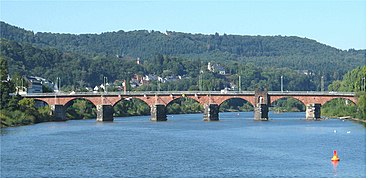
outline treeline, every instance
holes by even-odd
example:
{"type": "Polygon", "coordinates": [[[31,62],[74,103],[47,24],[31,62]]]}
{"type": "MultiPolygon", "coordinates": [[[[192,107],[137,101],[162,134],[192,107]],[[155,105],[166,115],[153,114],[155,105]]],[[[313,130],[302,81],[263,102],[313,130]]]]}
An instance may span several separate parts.
{"type": "Polygon", "coordinates": [[[328,88],[331,91],[354,92],[356,92],[358,100],[357,104],[353,104],[353,103],[343,99],[337,99],[330,102],[323,106],[322,111],[322,115],[336,117],[344,117],[348,116],[353,118],[357,118],[363,120],[367,119],[366,118],[366,66],[362,66],[364,67],[359,67],[352,70],[345,74],[342,80],[338,80],[333,82],[328,88]]]}
{"type": "MultiPolygon", "coordinates": [[[[99,80],[104,76],[113,76],[110,78],[117,78],[113,75],[108,74],[102,70],[107,69],[112,71],[114,75],[119,70],[113,67],[124,68],[121,72],[127,74],[124,67],[129,65],[121,62],[122,61],[134,60],[139,57],[144,61],[150,62],[154,60],[154,55],[159,54],[186,59],[196,63],[213,61],[218,62],[232,62],[242,64],[253,63],[256,67],[277,68],[287,67],[293,70],[309,70],[317,77],[313,80],[318,82],[323,75],[326,86],[333,81],[339,79],[349,70],[365,64],[365,50],[341,50],[319,43],[314,40],[292,36],[293,37],[281,36],[252,36],[230,35],[225,34],[221,35],[217,33],[210,35],[184,33],[171,31],[163,33],[156,31],[139,30],[126,32],[122,31],[112,32],[108,32],[100,34],[84,34],[78,35],[70,34],[48,33],[36,33],[13,26],[4,22],[0,22],[0,37],[20,43],[27,43],[41,49],[54,48],[64,53],[83,55],[84,59],[81,57],[70,57],[69,60],[73,60],[72,64],[88,65],[93,58],[98,62],[106,62],[106,68],[93,67],[89,69],[83,66],[79,69],[83,72],[80,76],[94,76],[90,73],[99,74],[99,80]]],[[[157,74],[161,72],[147,67],[148,72],[157,74]]],[[[118,79],[128,78],[129,74],[119,75],[118,79]]],[[[68,84],[73,82],[72,78],[67,77],[66,82],[68,84]]],[[[101,65],[102,64],[96,63],[90,66],[101,65]]],[[[63,70],[69,70],[65,66],[63,70]]],[[[176,72],[178,76],[181,72],[176,72]]],[[[84,82],[89,82],[88,78],[84,82]]]]}
{"type": "Polygon", "coordinates": [[[33,99],[23,98],[18,95],[16,96],[11,96],[10,93],[15,93],[15,82],[8,78],[7,60],[0,55],[0,94],[1,98],[0,107],[0,120],[1,122],[0,127],[16,126],[21,125],[25,125],[49,121],[51,120],[51,110],[48,106],[36,108],[36,104],[33,99]]]}
{"type": "MultiPolygon", "coordinates": [[[[270,90],[280,90],[281,81],[279,77],[283,76],[284,90],[295,91],[312,91],[321,90],[321,76],[315,74],[310,71],[302,72],[286,68],[279,68],[258,66],[253,63],[242,63],[235,61],[229,61],[221,64],[225,69],[228,75],[222,75],[215,72],[211,72],[207,70],[207,61],[199,59],[195,60],[175,57],[159,54],[152,55],[152,58],[139,65],[132,60],[125,60],[115,57],[110,58],[99,56],[91,58],[73,53],[66,53],[54,48],[40,49],[29,44],[23,44],[1,38],[0,44],[2,56],[9,62],[9,70],[11,75],[31,75],[40,76],[50,80],[55,80],[59,76],[62,82],[62,86],[70,90],[79,91],[83,90],[87,87],[92,87],[101,85],[105,76],[111,84],[116,80],[121,81],[126,80],[127,82],[136,74],[141,76],[151,74],[163,77],[181,75],[182,79],[174,82],[162,83],[155,81],[135,89],[128,87],[129,91],[133,90],[137,91],[176,90],[212,90],[218,91],[227,87],[236,86],[239,90],[239,75],[241,79],[241,90],[253,90],[259,87],[266,87],[270,90]]],[[[328,84],[326,75],[324,78],[325,90],[328,84]]]]}

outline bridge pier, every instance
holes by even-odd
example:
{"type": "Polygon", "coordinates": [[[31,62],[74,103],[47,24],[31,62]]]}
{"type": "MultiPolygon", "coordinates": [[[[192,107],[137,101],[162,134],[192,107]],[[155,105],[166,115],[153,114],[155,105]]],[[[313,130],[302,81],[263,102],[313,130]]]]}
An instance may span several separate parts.
{"type": "Polygon", "coordinates": [[[255,102],[256,106],[254,108],[254,120],[258,120],[267,121],[268,119],[269,106],[270,102],[270,98],[266,89],[262,91],[263,90],[256,89],[255,94],[255,102]]]}
{"type": "Polygon", "coordinates": [[[267,104],[257,104],[255,108],[254,109],[254,120],[258,120],[267,121],[268,119],[268,115],[269,109],[267,104]]]}
{"type": "Polygon", "coordinates": [[[156,104],[151,106],[151,121],[167,121],[166,108],[164,104],[156,104]]]}
{"type": "Polygon", "coordinates": [[[97,105],[96,107],[97,115],[97,119],[96,119],[98,122],[113,121],[113,106],[111,105],[97,105]]]}
{"type": "Polygon", "coordinates": [[[217,104],[205,104],[204,107],[204,115],[203,117],[204,121],[218,121],[219,119],[219,105],[217,104]]]}
{"type": "Polygon", "coordinates": [[[55,121],[62,121],[66,120],[66,111],[64,106],[62,105],[57,104],[55,105],[50,105],[50,107],[52,111],[51,110],[51,115],[52,115],[55,121]]]}
{"type": "Polygon", "coordinates": [[[306,107],[306,119],[314,120],[322,118],[321,117],[321,104],[311,103],[313,104],[307,104],[306,107]]]}

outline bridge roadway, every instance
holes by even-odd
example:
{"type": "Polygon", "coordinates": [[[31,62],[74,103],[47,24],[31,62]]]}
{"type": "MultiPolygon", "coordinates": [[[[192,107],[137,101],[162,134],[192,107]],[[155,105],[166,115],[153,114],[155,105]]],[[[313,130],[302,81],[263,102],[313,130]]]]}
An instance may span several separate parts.
{"type": "Polygon", "coordinates": [[[261,91],[257,90],[255,91],[196,91],[155,91],[127,92],[125,93],[121,91],[117,92],[73,92],[67,93],[63,92],[53,93],[44,93],[24,94],[21,96],[28,98],[32,98],[36,100],[43,101],[49,105],[56,120],[66,120],[65,109],[72,104],[73,100],[78,99],[84,99],[89,101],[95,105],[97,109],[97,121],[113,121],[113,106],[122,100],[139,99],[146,103],[151,107],[151,120],[156,121],[166,121],[166,106],[175,99],[185,97],[193,99],[203,105],[204,109],[204,120],[209,121],[214,121],[219,120],[218,115],[219,106],[228,99],[239,98],[249,102],[254,106],[254,120],[268,120],[268,109],[273,102],[281,98],[290,97],[298,100],[306,106],[306,119],[320,119],[320,106],[333,99],[340,98],[349,100],[356,104],[357,100],[354,92],[329,92],[307,91],[261,91]]]}

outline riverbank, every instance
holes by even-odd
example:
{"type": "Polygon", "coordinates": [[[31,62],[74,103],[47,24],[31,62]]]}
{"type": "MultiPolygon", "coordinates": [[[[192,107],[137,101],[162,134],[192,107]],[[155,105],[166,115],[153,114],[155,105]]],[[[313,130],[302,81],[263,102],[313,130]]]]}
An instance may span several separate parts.
{"type": "Polygon", "coordinates": [[[331,119],[331,118],[343,120],[347,120],[359,122],[364,123],[366,123],[366,120],[364,119],[354,118],[350,116],[325,116],[330,119],[331,119]]]}

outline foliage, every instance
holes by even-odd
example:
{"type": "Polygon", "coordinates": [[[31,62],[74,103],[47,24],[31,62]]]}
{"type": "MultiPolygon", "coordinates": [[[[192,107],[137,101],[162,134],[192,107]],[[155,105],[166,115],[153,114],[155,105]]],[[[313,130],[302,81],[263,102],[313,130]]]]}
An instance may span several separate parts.
{"type": "Polygon", "coordinates": [[[8,74],[9,76],[8,69],[8,63],[6,58],[1,55],[0,56],[0,97],[1,95],[0,109],[4,109],[8,107],[9,103],[9,101],[11,98],[9,94],[10,93],[14,92],[14,87],[12,83],[8,80],[8,74]]]}
{"type": "MultiPolygon", "coordinates": [[[[259,36],[221,35],[217,33],[210,35],[182,33],[169,31],[165,33],[142,30],[126,32],[122,31],[97,34],[82,34],[78,35],[49,33],[36,33],[13,26],[0,21],[1,33],[1,54],[9,58],[10,70],[11,74],[18,72],[23,75],[27,74],[36,75],[52,80],[61,77],[63,86],[69,86],[76,90],[81,89],[87,86],[93,87],[102,83],[105,76],[111,81],[118,80],[128,80],[135,75],[154,74],[162,76],[177,75],[187,76],[190,81],[180,81],[169,86],[163,85],[162,90],[170,89],[177,90],[200,89],[199,80],[200,70],[206,69],[207,62],[220,63],[232,76],[221,76],[204,72],[202,86],[203,90],[219,90],[229,85],[229,81],[233,83],[237,81],[237,76],[241,75],[243,89],[254,90],[256,86],[269,86],[269,90],[279,90],[279,75],[285,75],[285,89],[292,90],[307,90],[312,91],[321,90],[321,77],[324,77],[325,90],[332,81],[341,79],[344,73],[356,67],[364,65],[365,55],[365,50],[340,50],[306,38],[279,36],[259,36]],[[304,76],[296,70],[307,70],[309,74],[304,76]],[[143,63],[138,65],[134,62],[139,56],[143,63]]],[[[142,87],[136,90],[157,90],[157,84],[154,82],[149,85],[142,87]]]]}
{"type": "Polygon", "coordinates": [[[358,100],[356,105],[351,102],[347,102],[346,100],[340,99],[333,100],[325,104],[322,109],[322,114],[328,116],[333,116],[337,117],[344,116],[350,116],[356,118],[365,120],[366,116],[366,78],[365,80],[366,74],[366,66],[358,67],[350,71],[345,74],[342,80],[335,81],[328,87],[330,91],[356,92],[358,100]]]}
{"type": "Polygon", "coordinates": [[[29,98],[23,98],[15,96],[10,100],[9,107],[6,109],[1,109],[0,111],[1,127],[14,126],[23,125],[27,125],[37,123],[50,121],[52,119],[51,114],[51,109],[47,106],[36,108],[36,104],[34,100],[29,98]]]}
{"type": "Polygon", "coordinates": [[[90,102],[86,100],[82,99],[77,99],[73,101],[70,106],[67,106],[66,111],[66,115],[68,119],[85,119],[96,118],[96,107],[90,102]]]}
{"type": "Polygon", "coordinates": [[[14,80],[8,80],[8,66],[7,59],[0,55],[0,92],[1,96],[0,117],[1,123],[0,127],[23,125],[32,124],[51,120],[51,109],[48,107],[44,107],[36,109],[35,104],[35,100],[26,98],[22,98],[18,95],[14,96],[10,96],[10,92],[11,93],[15,92],[14,84],[14,80]]]}
{"type": "Polygon", "coordinates": [[[144,102],[138,99],[126,99],[128,100],[123,100],[117,103],[114,107],[114,116],[130,116],[149,115],[150,113],[150,107],[144,102]]]}
{"type": "Polygon", "coordinates": [[[273,110],[277,112],[301,112],[305,111],[305,105],[298,100],[293,98],[281,98],[273,103],[272,106],[273,106],[272,109],[273,110]]]}
{"type": "Polygon", "coordinates": [[[184,97],[182,97],[174,100],[166,106],[167,112],[169,114],[176,114],[193,113],[198,113],[203,112],[203,107],[196,101],[190,98],[184,97]]]}
{"type": "Polygon", "coordinates": [[[246,101],[242,99],[238,98],[235,98],[224,101],[221,105],[220,103],[219,110],[221,112],[230,112],[249,111],[253,111],[253,105],[246,101]]]}

